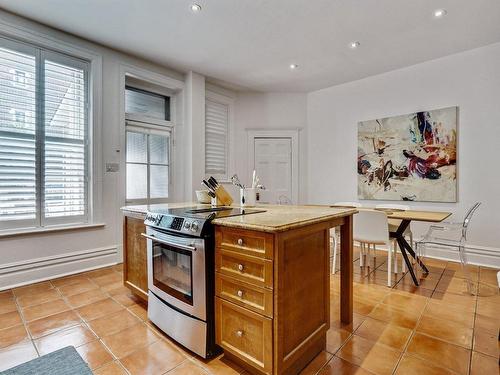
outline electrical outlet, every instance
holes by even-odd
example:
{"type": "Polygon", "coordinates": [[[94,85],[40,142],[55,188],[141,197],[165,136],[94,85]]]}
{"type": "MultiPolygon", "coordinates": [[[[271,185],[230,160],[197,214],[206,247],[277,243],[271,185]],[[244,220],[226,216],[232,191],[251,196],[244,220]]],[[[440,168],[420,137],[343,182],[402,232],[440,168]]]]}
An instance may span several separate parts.
{"type": "Polygon", "coordinates": [[[119,171],[119,164],[117,163],[106,163],[105,168],[106,166],[106,172],[109,172],[114,173],[119,171]]]}

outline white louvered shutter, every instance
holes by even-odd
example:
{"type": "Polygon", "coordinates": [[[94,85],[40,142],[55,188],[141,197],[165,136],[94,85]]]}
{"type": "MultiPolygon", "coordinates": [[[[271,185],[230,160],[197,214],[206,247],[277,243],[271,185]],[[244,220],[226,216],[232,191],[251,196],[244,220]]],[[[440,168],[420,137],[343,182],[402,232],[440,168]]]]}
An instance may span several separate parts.
{"type": "Polygon", "coordinates": [[[36,153],[35,146],[36,128],[35,121],[37,108],[35,95],[36,89],[36,49],[25,46],[21,46],[2,39],[2,46],[0,52],[0,228],[35,225],[37,217],[36,174],[36,153]]]}
{"type": "Polygon", "coordinates": [[[225,104],[220,103],[207,99],[205,109],[206,114],[205,119],[205,173],[213,175],[223,176],[227,175],[228,138],[229,112],[229,106],[225,104]]]}
{"type": "Polygon", "coordinates": [[[85,222],[88,216],[88,112],[86,104],[88,95],[88,62],[11,40],[0,38],[0,230],[85,222]]]}
{"type": "Polygon", "coordinates": [[[44,60],[44,143],[43,174],[44,178],[43,193],[43,211],[45,220],[59,222],[56,218],[64,218],[72,220],[76,217],[85,218],[87,213],[87,185],[86,146],[87,141],[86,126],[86,76],[85,65],[78,61],[68,60],[57,55],[47,54],[44,60]]]}

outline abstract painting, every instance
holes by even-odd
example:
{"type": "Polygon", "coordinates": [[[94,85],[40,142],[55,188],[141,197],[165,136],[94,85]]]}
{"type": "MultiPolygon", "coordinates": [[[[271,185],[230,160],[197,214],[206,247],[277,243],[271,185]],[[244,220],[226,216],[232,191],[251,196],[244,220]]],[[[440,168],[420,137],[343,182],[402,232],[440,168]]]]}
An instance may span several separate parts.
{"type": "Polygon", "coordinates": [[[457,119],[458,107],[444,108],[373,120],[358,122],[358,158],[357,162],[358,180],[358,198],[372,200],[392,200],[438,202],[457,202],[457,177],[456,173],[457,151],[457,119]]]}

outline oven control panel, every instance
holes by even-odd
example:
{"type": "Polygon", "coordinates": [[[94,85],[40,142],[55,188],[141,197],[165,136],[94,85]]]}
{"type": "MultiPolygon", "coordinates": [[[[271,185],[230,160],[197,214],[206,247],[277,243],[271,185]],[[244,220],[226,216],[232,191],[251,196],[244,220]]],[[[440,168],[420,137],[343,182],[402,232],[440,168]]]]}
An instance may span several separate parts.
{"type": "Polygon", "coordinates": [[[186,218],[168,215],[147,212],[144,223],[145,225],[163,229],[182,233],[194,236],[200,236],[203,228],[203,223],[198,220],[191,218],[186,218]]]}

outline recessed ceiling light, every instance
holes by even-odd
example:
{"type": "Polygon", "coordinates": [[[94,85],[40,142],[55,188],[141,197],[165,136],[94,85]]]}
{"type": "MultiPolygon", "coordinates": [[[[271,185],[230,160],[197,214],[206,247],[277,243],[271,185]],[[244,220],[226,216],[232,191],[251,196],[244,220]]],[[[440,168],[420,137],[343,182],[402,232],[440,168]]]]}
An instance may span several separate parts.
{"type": "Polygon", "coordinates": [[[444,17],[447,13],[448,12],[444,9],[438,9],[434,11],[434,17],[436,18],[440,18],[444,17]]]}
{"type": "Polygon", "coordinates": [[[198,4],[192,4],[190,8],[192,12],[197,13],[197,12],[201,11],[202,7],[198,4]]]}
{"type": "Polygon", "coordinates": [[[358,46],[359,48],[360,42],[358,41],[354,41],[349,44],[349,45],[351,49],[356,49],[358,46]]]}
{"type": "Polygon", "coordinates": [[[299,66],[296,64],[290,64],[290,66],[289,66],[291,70],[294,70],[298,68],[299,66]]]}

